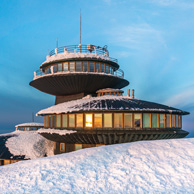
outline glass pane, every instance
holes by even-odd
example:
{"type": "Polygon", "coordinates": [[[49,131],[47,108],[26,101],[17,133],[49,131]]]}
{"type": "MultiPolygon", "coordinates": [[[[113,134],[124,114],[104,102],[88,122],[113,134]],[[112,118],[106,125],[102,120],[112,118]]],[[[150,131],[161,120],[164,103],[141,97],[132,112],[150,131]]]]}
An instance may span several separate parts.
{"type": "Polygon", "coordinates": [[[106,67],[106,73],[109,73],[109,66],[108,65],[104,66],[106,67]]]}
{"type": "Polygon", "coordinates": [[[49,116],[49,126],[51,129],[51,116],[49,116]]]}
{"type": "Polygon", "coordinates": [[[94,72],[94,62],[90,62],[90,72],[94,72]]]}
{"type": "Polygon", "coordinates": [[[176,128],[178,128],[178,115],[176,115],[176,128]]]}
{"type": "Polygon", "coordinates": [[[115,113],[114,116],[114,127],[117,128],[122,128],[123,126],[123,120],[122,116],[123,118],[122,113],[115,113]]]}
{"type": "Polygon", "coordinates": [[[164,114],[160,114],[160,127],[163,128],[164,128],[164,114]]]}
{"type": "Polygon", "coordinates": [[[58,64],[58,72],[61,72],[62,70],[62,64],[58,64]]]}
{"type": "Polygon", "coordinates": [[[76,127],[83,127],[83,114],[76,114],[76,127]]]}
{"type": "Polygon", "coordinates": [[[104,113],[104,128],[112,128],[112,114],[110,113],[104,113]]]}
{"type": "Polygon", "coordinates": [[[82,144],[75,144],[75,151],[82,149],[82,144]]]}
{"type": "Polygon", "coordinates": [[[67,127],[67,115],[62,115],[62,127],[67,127]]]}
{"type": "Polygon", "coordinates": [[[85,127],[90,127],[88,128],[93,127],[93,121],[92,114],[85,114],[85,127]]]}
{"type": "Polygon", "coordinates": [[[49,123],[48,122],[48,116],[45,116],[45,127],[48,127],[49,123]]]}
{"type": "Polygon", "coordinates": [[[170,114],[167,114],[166,117],[166,127],[169,128],[171,127],[170,122],[170,114]]]}
{"type": "Polygon", "coordinates": [[[88,62],[83,62],[83,70],[84,72],[88,72],[88,62]]]}
{"type": "Polygon", "coordinates": [[[61,127],[61,115],[56,115],[56,127],[61,127]]]}
{"type": "Polygon", "coordinates": [[[152,128],[157,128],[158,126],[158,119],[157,114],[152,114],[152,128]]]}
{"type": "Polygon", "coordinates": [[[75,127],[75,114],[69,114],[69,127],[75,127]]]}
{"type": "Polygon", "coordinates": [[[101,64],[101,72],[104,72],[104,64],[101,64]]]}
{"type": "Polygon", "coordinates": [[[75,62],[70,62],[70,72],[74,72],[75,70],[75,62]]]}
{"type": "Polygon", "coordinates": [[[44,73],[49,74],[50,72],[50,68],[48,68],[50,67],[46,68],[46,72],[44,73]]]}
{"type": "Polygon", "coordinates": [[[68,71],[68,62],[67,62],[63,64],[63,71],[68,71]]]}
{"type": "Polygon", "coordinates": [[[144,121],[143,119],[144,125],[145,128],[151,127],[150,116],[150,114],[143,113],[145,114],[143,115],[144,117],[144,121]]]}
{"type": "Polygon", "coordinates": [[[56,73],[57,71],[57,65],[53,65],[53,72],[56,73]]]}
{"type": "Polygon", "coordinates": [[[132,114],[128,113],[125,113],[124,116],[124,127],[127,128],[131,128],[132,126],[132,114]]]}
{"type": "Polygon", "coordinates": [[[76,62],[76,70],[77,72],[81,72],[82,70],[81,66],[81,62],[76,62]]]}
{"type": "Polygon", "coordinates": [[[97,128],[102,128],[102,114],[98,113],[100,114],[94,114],[94,127],[97,128]]]}
{"type": "Polygon", "coordinates": [[[61,151],[65,151],[65,143],[60,143],[60,149],[61,151]]]}
{"type": "Polygon", "coordinates": [[[172,127],[175,127],[175,115],[172,115],[172,127]]]}
{"type": "Polygon", "coordinates": [[[181,126],[182,124],[181,125],[182,119],[182,118],[179,114],[179,128],[183,127],[181,126]]]}
{"type": "Polygon", "coordinates": [[[141,125],[140,126],[141,122],[141,114],[134,114],[134,127],[140,127],[141,125]]]}
{"type": "Polygon", "coordinates": [[[55,119],[55,115],[54,117],[53,115],[52,120],[53,127],[55,127],[55,121],[56,123],[55,119]]]}
{"type": "Polygon", "coordinates": [[[98,63],[96,63],[96,72],[100,72],[100,64],[98,63]]]}

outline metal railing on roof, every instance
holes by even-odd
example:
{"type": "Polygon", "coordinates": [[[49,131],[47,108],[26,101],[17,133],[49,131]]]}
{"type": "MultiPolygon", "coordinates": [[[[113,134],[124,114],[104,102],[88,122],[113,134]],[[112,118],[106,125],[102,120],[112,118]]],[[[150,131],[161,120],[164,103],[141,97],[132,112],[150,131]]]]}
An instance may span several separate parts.
{"type": "Polygon", "coordinates": [[[94,53],[98,55],[102,55],[106,56],[112,61],[118,63],[118,60],[114,58],[110,57],[109,58],[109,53],[107,49],[107,46],[102,47],[93,45],[67,45],[69,46],[65,46],[59,47],[50,51],[49,55],[52,56],[56,54],[56,52],[59,53],[69,52],[72,53],[94,53]]]}

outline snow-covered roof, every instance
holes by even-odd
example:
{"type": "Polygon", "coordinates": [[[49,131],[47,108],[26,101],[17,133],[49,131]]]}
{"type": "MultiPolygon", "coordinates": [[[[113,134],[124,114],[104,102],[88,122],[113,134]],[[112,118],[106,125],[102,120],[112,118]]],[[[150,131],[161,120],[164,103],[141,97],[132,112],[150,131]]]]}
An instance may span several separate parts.
{"type": "Polygon", "coordinates": [[[49,129],[42,128],[36,131],[36,132],[41,134],[42,133],[56,134],[60,135],[64,135],[78,132],[74,130],[65,130],[53,129],[47,128],[49,129]]]}
{"type": "Polygon", "coordinates": [[[44,126],[44,124],[43,123],[39,123],[31,122],[29,123],[24,123],[16,125],[15,127],[31,127],[44,126]]]}
{"type": "Polygon", "coordinates": [[[133,99],[132,97],[122,96],[102,96],[98,97],[86,98],[83,99],[75,100],[62,103],[58,104],[42,110],[37,113],[37,115],[55,114],[66,113],[74,112],[87,111],[122,111],[141,112],[163,112],[176,113],[184,115],[184,114],[188,114],[190,113],[175,108],[151,102],[139,100],[140,99],[133,99]]]}
{"type": "Polygon", "coordinates": [[[101,89],[96,91],[96,93],[107,92],[122,92],[123,94],[123,91],[119,89],[109,88],[104,88],[106,89],[101,89]]]}
{"type": "Polygon", "coordinates": [[[83,149],[78,151],[45,158],[20,162],[13,164],[0,167],[0,183],[1,193],[45,193],[49,194],[58,193],[72,193],[87,194],[91,193],[98,194],[116,193],[120,194],[133,193],[143,193],[147,194],[152,193],[177,193],[181,194],[185,193],[192,194],[194,190],[194,138],[188,138],[186,139],[163,140],[155,141],[149,141],[129,143],[83,149]]]}

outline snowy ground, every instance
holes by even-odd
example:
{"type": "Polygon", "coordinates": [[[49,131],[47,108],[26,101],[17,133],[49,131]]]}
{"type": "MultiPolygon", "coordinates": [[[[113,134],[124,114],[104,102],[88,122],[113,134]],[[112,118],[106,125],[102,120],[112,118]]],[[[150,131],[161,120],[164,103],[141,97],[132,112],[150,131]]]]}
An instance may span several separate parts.
{"type": "Polygon", "coordinates": [[[21,162],[5,166],[0,167],[0,193],[75,193],[110,193],[112,194],[125,193],[194,193],[194,139],[180,139],[176,140],[168,140],[148,141],[131,143],[116,145],[85,149],[70,153],[61,155],[21,162]]]}

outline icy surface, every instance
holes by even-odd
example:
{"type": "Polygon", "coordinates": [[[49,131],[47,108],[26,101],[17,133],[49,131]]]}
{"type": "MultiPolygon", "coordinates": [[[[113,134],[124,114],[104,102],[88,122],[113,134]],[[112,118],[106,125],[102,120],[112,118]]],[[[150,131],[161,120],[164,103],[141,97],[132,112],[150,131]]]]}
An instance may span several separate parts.
{"type": "Polygon", "coordinates": [[[66,130],[52,129],[49,128],[49,129],[42,128],[40,129],[35,132],[40,133],[47,133],[51,134],[56,133],[54,134],[64,135],[78,132],[76,131],[70,130],[66,130]]]}
{"type": "Polygon", "coordinates": [[[33,159],[43,157],[46,155],[49,156],[54,155],[53,150],[54,146],[53,142],[46,139],[40,135],[35,132],[30,131],[26,132],[19,131],[19,132],[10,133],[10,135],[15,135],[7,140],[6,145],[6,146],[13,155],[25,155],[25,159],[33,159]]]}
{"type": "Polygon", "coordinates": [[[194,139],[178,139],[176,140],[163,140],[131,143],[85,149],[66,154],[17,163],[0,167],[0,193],[46,193],[81,193],[109,193],[113,194],[124,193],[122,194],[131,193],[194,193],[194,139]]]}
{"type": "Polygon", "coordinates": [[[30,126],[44,126],[44,124],[42,123],[38,123],[33,122],[29,123],[24,123],[16,125],[15,127],[20,127],[25,126],[29,127],[30,126]]]}

